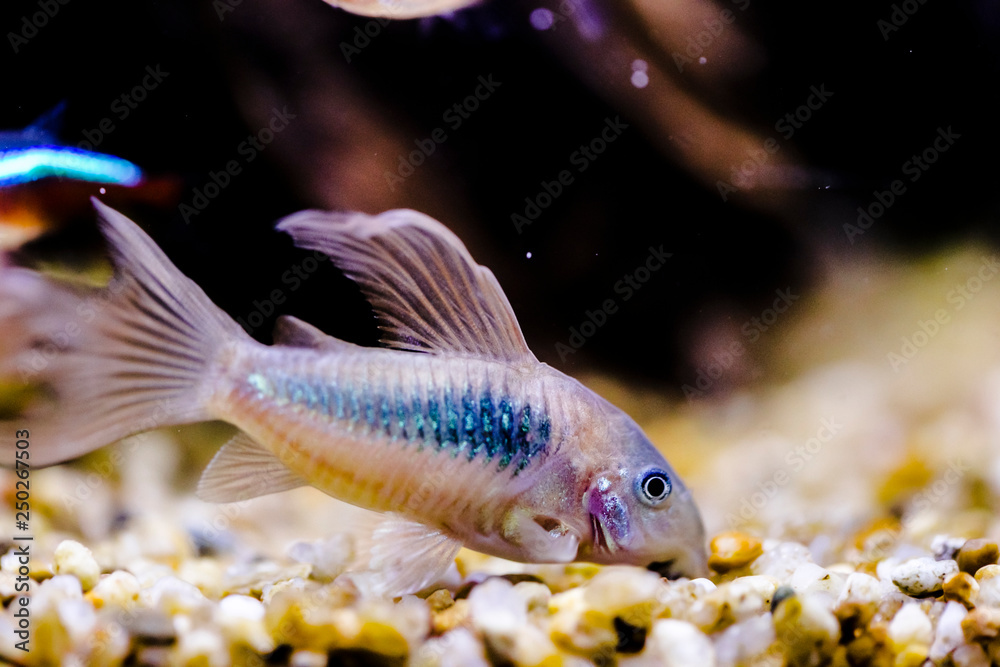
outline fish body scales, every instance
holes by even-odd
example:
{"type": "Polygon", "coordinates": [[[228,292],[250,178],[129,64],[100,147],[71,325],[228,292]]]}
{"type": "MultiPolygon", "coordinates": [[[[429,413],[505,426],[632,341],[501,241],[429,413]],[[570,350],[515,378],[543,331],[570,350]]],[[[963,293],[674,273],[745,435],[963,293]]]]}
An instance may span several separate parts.
{"type": "Polygon", "coordinates": [[[230,368],[227,379],[230,388],[223,409],[230,419],[275,453],[286,464],[324,492],[369,509],[398,512],[427,519],[429,514],[444,522],[477,512],[483,503],[507,494],[509,487],[523,482],[545,457],[552,455],[558,447],[558,434],[547,398],[549,378],[531,381],[519,370],[479,359],[441,357],[362,348],[347,355],[310,350],[257,347],[230,368]]]}

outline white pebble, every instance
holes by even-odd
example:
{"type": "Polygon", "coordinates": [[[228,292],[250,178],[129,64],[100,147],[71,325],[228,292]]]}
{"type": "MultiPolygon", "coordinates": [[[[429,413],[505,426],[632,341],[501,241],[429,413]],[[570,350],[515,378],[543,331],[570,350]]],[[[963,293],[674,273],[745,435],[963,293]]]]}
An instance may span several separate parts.
{"type": "Polygon", "coordinates": [[[922,609],[919,603],[911,602],[904,605],[895,615],[889,625],[888,632],[891,641],[897,651],[914,644],[930,646],[933,638],[933,629],[931,621],[922,609]]]}
{"type": "Polygon", "coordinates": [[[138,598],[140,587],[138,579],[129,572],[118,570],[100,580],[90,593],[89,597],[94,601],[96,606],[101,607],[107,605],[123,608],[131,606],[138,598]]]}
{"type": "Polygon", "coordinates": [[[937,663],[942,660],[959,646],[966,642],[961,624],[968,614],[965,606],[958,602],[952,601],[946,604],[945,609],[939,618],[934,639],[929,655],[930,659],[937,663]]]}
{"type": "Polygon", "coordinates": [[[58,602],[57,613],[61,626],[65,628],[72,641],[76,644],[81,644],[92,638],[94,629],[97,624],[96,612],[90,602],[80,599],[65,599],[58,602]]]}
{"type": "Polygon", "coordinates": [[[305,650],[297,650],[290,656],[289,663],[289,667],[326,667],[329,660],[328,655],[324,652],[305,650]]]}
{"type": "Polygon", "coordinates": [[[1000,576],[984,576],[980,575],[977,579],[980,587],[976,600],[976,605],[982,607],[1000,608],[1000,576]]]}
{"type": "Polygon", "coordinates": [[[558,651],[550,639],[540,628],[527,624],[527,600],[518,593],[508,581],[497,578],[488,580],[472,589],[468,599],[473,626],[484,635],[490,648],[506,662],[529,665],[542,664],[558,659],[558,651]]]}
{"type": "Polygon", "coordinates": [[[1,571],[13,574],[17,574],[21,564],[16,548],[12,548],[0,558],[0,569],[1,571]]]}
{"type": "Polygon", "coordinates": [[[510,636],[527,623],[527,605],[525,599],[513,591],[512,583],[500,578],[492,578],[473,588],[468,597],[470,611],[474,627],[485,634],[510,636]]]}
{"type": "Polygon", "coordinates": [[[524,600],[529,612],[537,609],[544,610],[547,615],[548,605],[552,595],[551,591],[548,586],[537,582],[526,581],[515,584],[512,590],[524,600]]]}
{"type": "Polygon", "coordinates": [[[760,615],[729,627],[724,631],[714,636],[714,643],[717,664],[722,667],[746,663],[767,650],[775,640],[775,633],[771,613],[760,615]]]}
{"type": "Polygon", "coordinates": [[[309,542],[295,542],[288,550],[289,557],[293,560],[311,565],[310,577],[319,581],[330,582],[345,571],[351,563],[354,557],[354,550],[350,537],[342,534],[338,534],[328,539],[309,542]]]}
{"type": "Polygon", "coordinates": [[[38,584],[32,579],[17,581],[17,575],[11,572],[0,569],[0,601],[5,603],[16,597],[27,595],[32,595],[38,584]]]}
{"type": "Polygon", "coordinates": [[[211,628],[196,628],[179,634],[174,656],[177,664],[190,665],[207,665],[211,667],[229,665],[231,660],[227,646],[217,629],[211,628]]]}
{"type": "Polygon", "coordinates": [[[422,644],[411,662],[413,667],[489,667],[490,663],[486,659],[481,642],[467,629],[462,626],[446,633],[440,637],[432,638],[422,644]]]}
{"type": "Polygon", "coordinates": [[[179,614],[191,614],[197,610],[208,606],[209,602],[196,586],[172,576],[167,576],[162,578],[151,587],[140,592],[140,598],[147,606],[164,612],[171,616],[179,614]]]}
{"type": "Polygon", "coordinates": [[[635,606],[647,604],[653,591],[657,591],[663,578],[654,572],[633,567],[611,566],[603,569],[594,577],[584,589],[584,599],[587,606],[592,609],[599,610],[607,616],[619,615],[635,606]]]}
{"type": "Polygon", "coordinates": [[[830,597],[822,592],[814,592],[800,596],[802,608],[802,614],[798,621],[799,626],[798,630],[808,635],[812,638],[819,638],[825,642],[834,645],[840,640],[840,625],[838,620],[830,609],[830,597]]]}
{"type": "Polygon", "coordinates": [[[789,583],[793,590],[798,594],[804,594],[809,592],[818,591],[826,592],[835,597],[839,596],[843,588],[846,579],[843,575],[833,572],[813,563],[802,563],[793,573],[789,583]]]}
{"type": "Polygon", "coordinates": [[[670,616],[677,618],[686,617],[693,605],[697,603],[717,588],[715,584],[707,579],[699,578],[692,580],[682,580],[664,583],[659,588],[656,596],[657,602],[670,612],[670,616]]]}
{"type": "Polygon", "coordinates": [[[765,552],[751,563],[750,568],[753,574],[771,576],[782,582],[788,581],[796,569],[803,564],[811,562],[811,555],[807,548],[799,543],[789,542],[779,542],[775,540],[765,540],[763,547],[765,552]]]}
{"type": "Polygon", "coordinates": [[[36,595],[32,602],[33,605],[44,600],[49,601],[57,601],[63,599],[81,599],[83,595],[81,584],[78,578],[68,575],[58,575],[41,582],[36,595]]]}
{"type": "Polygon", "coordinates": [[[904,593],[915,596],[939,591],[946,579],[959,571],[956,561],[952,560],[936,561],[932,558],[924,557],[909,560],[895,567],[890,574],[892,580],[904,593]]]}
{"type": "Polygon", "coordinates": [[[100,577],[100,568],[91,551],[83,545],[73,540],[64,540],[57,547],[54,554],[54,573],[59,574],[67,574],[75,576],[79,579],[83,591],[88,591],[96,585],[100,577]]]}
{"type": "MultiPolygon", "coordinates": [[[[660,665],[664,667],[684,667],[696,665],[700,667],[714,667],[716,663],[715,650],[709,638],[697,628],[688,622],[672,619],[660,619],[655,621],[646,642],[646,646],[633,667],[660,665]]],[[[620,663],[623,667],[634,665],[621,659],[620,663]]]]}
{"type": "Polygon", "coordinates": [[[688,620],[706,632],[712,632],[722,619],[731,615],[735,621],[739,622],[768,610],[778,585],[777,581],[772,577],[760,575],[741,578],[721,584],[718,588],[695,601],[684,616],[688,620]]]}
{"type": "Polygon", "coordinates": [[[299,577],[277,582],[272,584],[265,584],[262,589],[262,601],[266,606],[272,601],[277,594],[287,591],[305,592],[309,589],[310,585],[316,585],[315,583],[311,583],[299,577]]]}
{"type": "Polygon", "coordinates": [[[882,585],[878,579],[864,573],[856,572],[849,575],[841,592],[837,599],[837,605],[848,603],[859,604],[878,603],[881,597],[882,585]]]}
{"type": "Polygon", "coordinates": [[[262,653],[268,653],[274,650],[274,642],[270,637],[264,624],[265,614],[265,608],[261,602],[254,598],[247,596],[233,594],[220,600],[216,609],[216,619],[225,634],[233,641],[244,643],[262,653]]]}
{"type": "Polygon", "coordinates": [[[973,644],[965,644],[957,648],[951,655],[951,659],[956,667],[990,667],[991,662],[982,648],[977,642],[973,644]]]}
{"type": "Polygon", "coordinates": [[[954,559],[959,551],[966,541],[966,538],[960,538],[950,537],[946,535],[937,535],[932,538],[931,547],[931,551],[937,560],[950,559],[954,559]]]}

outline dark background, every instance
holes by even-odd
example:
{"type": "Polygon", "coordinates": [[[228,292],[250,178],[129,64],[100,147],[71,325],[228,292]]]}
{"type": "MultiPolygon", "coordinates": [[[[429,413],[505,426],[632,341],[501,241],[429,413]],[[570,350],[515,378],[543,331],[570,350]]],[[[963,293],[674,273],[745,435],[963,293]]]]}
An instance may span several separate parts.
{"type": "MultiPolygon", "coordinates": [[[[784,207],[767,209],[734,196],[729,202],[658,148],[638,126],[632,127],[521,235],[509,218],[567,163],[568,154],[595,135],[608,116],[634,122],[553,49],[546,35],[530,27],[531,4],[492,2],[443,18],[392,22],[347,64],[339,46],[371,21],[312,0],[245,0],[222,14],[210,3],[71,0],[14,54],[9,35],[23,30],[23,17],[39,11],[37,2],[9,2],[0,16],[1,128],[20,128],[64,100],[67,105],[60,138],[73,145],[111,113],[111,102],[141,81],[147,66],[159,66],[170,74],[97,148],[132,160],[178,195],[169,206],[143,197],[108,199],[146,227],[177,265],[234,317],[245,317],[277,287],[289,298],[279,311],[296,314],[335,335],[370,345],[377,339],[370,312],[352,285],[325,266],[293,292],[281,276],[306,256],[272,228],[278,218],[299,209],[330,204],[302,183],[294,142],[308,141],[308,125],[282,135],[187,225],[177,207],[236,154],[237,145],[263,124],[247,108],[273,106],[256,83],[264,77],[291,91],[315,85],[309,62],[326,62],[384,110],[381,122],[416,140],[441,124],[441,112],[469,93],[479,75],[490,73],[504,86],[431,156],[436,187],[432,194],[402,193],[393,205],[409,205],[441,218],[466,239],[475,257],[498,274],[537,356],[571,373],[598,367],[678,392],[696,371],[691,348],[720,311],[736,325],[771,305],[777,288],[806,294],[832,260],[834,267],[853,253],[923,253],[964,238],[997,239],[997,147],[999,10],[996,3],[929,0],[887,41],[876,26],[892,12],[892,2],[753,3],[739,16],[739,27],[755,40],[764,59],[754,76],[730,82],[723,94],[690,80],[690,89],[734,119],[772,135],[775,121],[804,101],[810,86],[822,83],[836,95],[792,140],[803,165],[822,175],[828,187],[797,187],[784,207]],[[841,226],[900,174],[900,164],[932,142],[938,128],[951,126],[963,138],[856,243],[849,245],[841,226]],[[554,348],[604,299],[614,296],[613,285],[662,244],[674,257],[576,353],[561,361],[554,348]]],[[[89,213],[80,208],[80,222],[35,245],[39,254],[100,246],[89,213]]],[[[326,90],[324,112],[335,118],[352,98],[326,90]]],[[[253,335],[268,343],[275,311],[253,335]]],[[[597,3],[596,16],[624,11],[597,3]]],[[[647,40],[647,36],[625,32],[621,39],[647,40]]],[[[326,167],[304,161],[311,174],[326,167]]]]}

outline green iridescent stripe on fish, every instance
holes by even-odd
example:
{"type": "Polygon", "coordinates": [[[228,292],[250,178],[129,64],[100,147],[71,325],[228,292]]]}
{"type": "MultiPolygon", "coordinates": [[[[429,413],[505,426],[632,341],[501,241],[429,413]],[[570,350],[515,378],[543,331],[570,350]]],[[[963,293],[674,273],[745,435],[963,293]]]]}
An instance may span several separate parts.
{"type": "Polygon", "coordinates": [[[345,422],[350,431],[362,423],[372,433],[386,436],[391,442],[418,443],[418,452],[431,441],[437,451],[448,451],[453,458],[463,453],[469,462],[482,458],[485,464],[497,459],[499,471],[515,464],[515,476],[545,450],[551,438],[551,422],[548,416],[526,404],[518,408],[515,400],[504,395],[495,401],[488,387],[477,396],[467,385],[458,404],[453,398],[454,392],[451,388],[431,389],[424,405],[418,396],[408,402],[398,395],[395,399],[383,391],[332,382],[315,384],[277,374],[252,373],[246,382],[259,396],[283,404],[299,405],[334,422],[345,422]]]}

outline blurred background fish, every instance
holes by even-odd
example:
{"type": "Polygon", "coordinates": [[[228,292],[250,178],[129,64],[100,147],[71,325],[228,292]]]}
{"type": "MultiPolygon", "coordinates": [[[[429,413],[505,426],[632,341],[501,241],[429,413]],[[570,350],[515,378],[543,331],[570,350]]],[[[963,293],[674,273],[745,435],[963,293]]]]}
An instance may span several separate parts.
{"type": "Polygon", "coordinates": [[[166,205],[179,193],[179,183],[170,178],[156,177],[150,180],[135,163],[120,157],[90,150],[87,140],[71,146],[59,140],[67,105],[60,102],[22,129],[0,131],[0,251],[16,250],[51,230],[65,227],[86,214],[89,196],[100,193],[115,201],[147,201],[161,206],[166,205]]]}
{"type": "Polygon", "coordinates": [[[132,187],[142,182],[142,173],[138,166],[124,159],[59,143],[57,136],[66,104],[61,102],[23,129],[0,131],[0,250],[16,248],[42,234],[45,230],[65,217],[68,212],[65,206],[54,205],[53,199],[65,199],[75,188],[71,182],[132,187]],[[48,179],[58,179],[58,186],[54,189],[39,183],[48,179]]]}
{"type": "Polygon", "coordinates": [[[134,186],[141,182],[142,174],[138,166],[121,158],[60,144],[56,137],[55,128],[66,105],[61,104],[22,130],[0,132],[0,188],[35,181],[49,177],[68,178],[95,183],[134,186]]]}

